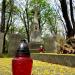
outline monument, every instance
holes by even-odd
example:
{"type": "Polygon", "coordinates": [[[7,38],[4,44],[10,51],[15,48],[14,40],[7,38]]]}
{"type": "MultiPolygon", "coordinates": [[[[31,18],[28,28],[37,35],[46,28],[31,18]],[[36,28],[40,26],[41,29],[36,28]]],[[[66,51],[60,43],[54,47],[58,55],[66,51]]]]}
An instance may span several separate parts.
{"type": "Polygon", "coordinates": [[[34,11],[34,16],[33,23],[32,27],[33,25],[32,30],[30,36],[30,45],[29,43],[30,49],[35,49],[39,48],[42,43],[43,39],[42,41],[41,36],[40,28],[39,25],[40,27],[39,23],[38,18],[39,20],[39,10],[38,6],[35,6],[34,11]]]}
{"type": "Polygon", "coordinates": [[[10,56],[14,56],[16,52],[16,50],[20,42],[23,38],[20,34],[16,34],[12,33],[14,34],[9,34],[9,44],[8,49],[8,53],[10,56]]]}

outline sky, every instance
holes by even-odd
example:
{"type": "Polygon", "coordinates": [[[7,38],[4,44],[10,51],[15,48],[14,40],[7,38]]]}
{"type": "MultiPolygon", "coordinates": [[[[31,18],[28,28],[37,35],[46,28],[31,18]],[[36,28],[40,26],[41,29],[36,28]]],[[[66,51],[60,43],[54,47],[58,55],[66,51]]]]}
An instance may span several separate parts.
{"type": "Polygon", "coordinates": [[[3,0],[0,0],[0,4],[2,1],[3,0]]]}

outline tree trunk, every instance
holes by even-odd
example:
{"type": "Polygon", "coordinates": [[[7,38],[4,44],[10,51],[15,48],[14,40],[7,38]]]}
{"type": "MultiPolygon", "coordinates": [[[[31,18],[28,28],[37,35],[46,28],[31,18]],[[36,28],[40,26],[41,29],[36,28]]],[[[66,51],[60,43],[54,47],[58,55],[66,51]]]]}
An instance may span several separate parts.
{"type": "Polygon", "coordinates": [[[75,35],[75,27],[74,16],[73,11],[72,0],[70,0],[70,8],[71,20],[72,22],[74,35],[75,35]]]}
{"type": "Polygon", "coordinates": [[[5,18],[6,6],[6,0],[3,0],[2,5],[2,9],[1,22],[1,32],[4,32],[5,30],[5,18]]]}
{"type": "Polygon", "coordinates": [[[5,40],[6,42],[5,37],[6,35],[4,33],[3,42],[3,46],[2,53],[6,53],[5,48],[6,50],[5,45],[5,40]]]}
{"type": "Polygon", "coordinates": [[[74,36],[73,30],[71,24],[67,11],[67,9],[66,0],[59,0],[60,2],[62,11],[63,17],[65,21],[67,29],[67,37],[69,38],[73,36],[74,36]]]}
{"type": "Polygon", "coordinates": [[[70,11],[72,23],[74,23],[74,18],[73,11],[72,0],[70,0],[70,11]]]}
{"type": "Polygon", "coordinates": [[[9,21],[10,21],[11,13],[10,11],[9,16],[7,23],[6,30],[4,34],[3,42],[3,46],[2,53],[7,53],[9,51],[6,51],[6,46],[5,48],[6,42],[6,36],[10,26],[9,21]]]}
{"type": "Polygon", "coordinates": [[[30,42],[30,38],[29,31],[29,17],[28,12],[28,8],[26,8],[26,12],[27,20],[27,36],[28,42],[30,42]]]}
{"type": "Polygon", "coordinates": [[[7,21],[6,28],[4,34],[3,42],[3,46],[2,53],[7,53],[9,51],[6,51],[6,36],[7,34],[12,21],[12,11],[11,7],[12,9],[12,4],[11,0],[10,1],[10,9],[8,15],[9,13],[9,16],[7,21]]]}

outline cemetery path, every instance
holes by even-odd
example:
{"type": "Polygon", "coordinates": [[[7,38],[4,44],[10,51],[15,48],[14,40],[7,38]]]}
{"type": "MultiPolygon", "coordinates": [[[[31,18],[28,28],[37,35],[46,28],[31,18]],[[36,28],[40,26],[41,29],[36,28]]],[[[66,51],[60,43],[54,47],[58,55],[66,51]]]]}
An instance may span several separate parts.
{"type": "MultiPolygon", "coordinates": [[[[32,75],[75,75],[75,68],[64,66],[54,64],[45,62],[37,61],[39,60],[34,60],[33,63],[32,75]]],[[[12,58],[0,58],[0,75],[12,75],[11,66],[11,64],[12,58]]]]}

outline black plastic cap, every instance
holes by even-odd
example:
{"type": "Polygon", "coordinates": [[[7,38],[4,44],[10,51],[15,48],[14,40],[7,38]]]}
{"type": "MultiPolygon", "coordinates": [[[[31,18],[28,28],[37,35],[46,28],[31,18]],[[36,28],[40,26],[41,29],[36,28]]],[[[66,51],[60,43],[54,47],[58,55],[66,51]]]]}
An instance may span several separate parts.
{"type": "Polygon", "coordinates": [[[26,40],[21,40],[21,42],[17,50],[16,56],[25,55],[30,56],[30,50],[29,52],[28,42],[27,44],[26,40]]]}

